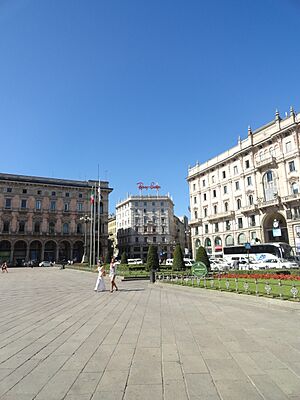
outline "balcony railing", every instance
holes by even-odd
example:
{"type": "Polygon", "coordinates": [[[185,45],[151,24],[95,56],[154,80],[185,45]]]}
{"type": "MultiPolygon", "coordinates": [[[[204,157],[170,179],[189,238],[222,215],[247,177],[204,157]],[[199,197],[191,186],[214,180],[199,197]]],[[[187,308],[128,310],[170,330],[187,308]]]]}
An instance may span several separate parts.
{"type": "Polygon", "coordinates": [[[226,211],[228,212],[219,213],[208,216],[207,219],[209,221],[218,220],[227,218],[231,218],[235,216],[235,212],[233,211],[226,211]]]}
{"type": "Polygon", "coordinates": [[[257,199],[258,200],[257,207],[260,208],[265,208],[274,206],[278,205],[281,201],[281,199],[279,196],[271,200],[265,201],[265,200],[261,198],[257,199]]]}
{"type": "Polygon", "coordinates": [[[202,225],[202,219],[200,218],[196,218],[192,220],[189,222],[189,225],[202,225]]]}
{"type": "Polygon", "coordinates": [[[259,160],[256,161],[256,164],[257,168],[261,168],[267,166],[275,165],[276,163],[276,158],[272,156],[270,156],[263,159],[259,160]]]}
{"type": "Polygon", "coordinates": [[[296,194],[292,194],[288,196],[286,196],[281,198],[282,202],[291,202],[296,200],[300,200],[300,193],[294,193],[296,194]]]}

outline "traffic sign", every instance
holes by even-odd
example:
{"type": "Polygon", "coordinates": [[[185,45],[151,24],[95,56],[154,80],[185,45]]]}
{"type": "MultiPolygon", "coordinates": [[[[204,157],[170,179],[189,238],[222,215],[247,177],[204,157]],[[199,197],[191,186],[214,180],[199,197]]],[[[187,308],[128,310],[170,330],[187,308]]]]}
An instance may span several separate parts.
{"type": "Polygon", "coordinates": [[[193,275],[194,275],[198,277],[203,277],[207,275],[207,269],[206,265],[202,262],[195,262],[192,266],[191,270],[193,275]]]}

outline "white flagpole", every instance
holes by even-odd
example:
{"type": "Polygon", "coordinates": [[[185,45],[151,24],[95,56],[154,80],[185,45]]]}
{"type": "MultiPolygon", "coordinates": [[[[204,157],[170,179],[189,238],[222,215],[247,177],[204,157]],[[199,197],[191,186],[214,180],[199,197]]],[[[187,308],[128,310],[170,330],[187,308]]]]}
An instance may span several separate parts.
{"type": "Polygon", "coordinates": [[[93,260],[92,264],[93,266],[95,265],[96,249],[96,234],[95,230],[96,226],[96,206],[95,202],[97,201],[96,187],[96,183],[95,185],[95,189],[94,204],[94,212],[93,229],[93,260]],[[96,200],[95,198],[96,195],[96,200]]]}
{"type": "Polygon", "coordinates": [[[92,250],[93,242],[92,238],[93,220],[93,201],[92,203],[91,197],[93,193],[93,187],[92,185],[92,190],[90,196],[90,214],[91,212],[90,219],[90,241],[89,258],[89,262],[90,268],[92,265],[92,250]]]}
{"type": "Polygon", "coordinates": [[[101,195],[100,180],[99,178],[98,189],[98,235],[97,252],[97,259],[100,260],[100,233],[101,229],[100,220],[100,213],[101,195]]]}

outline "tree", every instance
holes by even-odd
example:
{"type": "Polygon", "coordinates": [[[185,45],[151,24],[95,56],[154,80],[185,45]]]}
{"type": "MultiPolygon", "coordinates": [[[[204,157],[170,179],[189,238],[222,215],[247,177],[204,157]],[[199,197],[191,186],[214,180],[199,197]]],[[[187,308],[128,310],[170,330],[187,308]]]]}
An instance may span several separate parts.
{"type": "Polygon", "coordinates": [[[159,266],[159,260],[156,246],[150,245],[148,251],[147,257],[146,270],[149,271],[153,270],[157,270],[159,266]]]}
{"type": "Polygon", "coordinates": [[[174,251],[173,260],[173,267],[172,269],[177,271],[186,269],[185,268],[185,263],[184,265],[183,255],[180,244],[177,244],[174,251]]]}
{"type": "Polygon", "coordinates": [[[128,264],[128,261],[126,252],[124,251],[121,256],[121,264],[128,264]]]}
{"type": "Polygon", "coordinates": [[[206,251],[204,247],[202,246],[201,246],[197,249],[196,256],[196,262],[198,261],[203,262],[206,266],[208,271],[210,271],[210,262],[206,251]]]}

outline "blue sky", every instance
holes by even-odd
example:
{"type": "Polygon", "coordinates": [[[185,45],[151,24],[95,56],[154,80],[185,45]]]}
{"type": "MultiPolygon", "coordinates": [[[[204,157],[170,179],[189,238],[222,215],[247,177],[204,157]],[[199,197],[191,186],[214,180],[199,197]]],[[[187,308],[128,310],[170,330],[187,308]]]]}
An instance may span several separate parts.
{"type": "Polygon", "coordinates": [[[126,197],[127,193],[138,194],[136,182],[149,184],[153,181],[160,183],[162,194],[171,193],[177,215],[188,214],[189,197],[186,179],[188,166],[205,161],[237,143],[238,136],[246,137],[249,123],[254,129],[272,120],[277,107],[283,116],[292,104],[296,111],[300,111],[299,50],[299,26],[300,8],[298,0],[223,0],[213,1],[191,0],[47,0],[0,0],[0,125],[2,154],[0,165],[0,172],[74,179],[97,178],[98,164],[101,179],[107,179],[114,189],[110,199],[112,212],[117,201],[126,197]]]}

